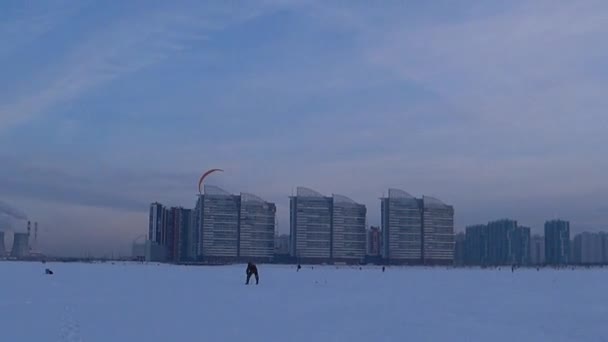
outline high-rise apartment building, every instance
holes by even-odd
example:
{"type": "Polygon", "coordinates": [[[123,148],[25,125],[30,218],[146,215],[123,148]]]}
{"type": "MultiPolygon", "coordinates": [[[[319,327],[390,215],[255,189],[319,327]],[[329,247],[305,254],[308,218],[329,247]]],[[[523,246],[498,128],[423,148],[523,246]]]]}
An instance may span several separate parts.
{"type": "Polygon", "coordinates": [[[275,204],[267,202],[252,194],[233,195],[217,187],[206,185],[204,189],[204,194],[199,196],[193,216],[196,231],[198,259],[211,262],[236,261],[270,261],[274,254],[275,223],[276,209],[275,204]]]}
{"type": "Polygon", "coordinates": [[[291,233],[290,254],[301,262],[341,262],[354,263],[361,262],[365,259],[366,245],[365,225],[366,221],[366,207],[342,195],[334,195],[330,197],[326,197],[315,191],[304,187],[298,187],[296,195],[290,198],[290,227],[291,233]]]}
{"type": "Polygon", "coordinates": [[[332,261],[347,262],[351,263],[364,261],[366,253],[366,206],[357,203],[351,199],[342,195],[338,195],[334,194],[332,200],[331,237],[331,255],[332,261]]]}
{"type": "Polygon", "coordinates": [[[435,198],[425,196],[421,199],[417,199],[403,190],[389,189],[388,196],[381,199],[381,218],[383,235],[383,256],[390,263],[413,264],[452,264],[454,256],[454,208],[435,198]]]}
{"type": "Polygon", "coordinates": [[[0,231],[0,257],[4,257],[6,255],[5,242],[5,235],[3,231],[0,231]]]}
{"type": "Polygon", "coordinates": [[[547,221],[544,228],[545,232],[545,255],[546,263],[550,265],[563,265],[569,263],[570,247],[570,224],[568,221],[558,220],[553,220],[551,221],[547,221]]]}
{"type": "Polygon", "coordinates": [[[480,266],[489,264],[488,241],[488,230],[486,225],[475,225],[466,227],[465,244],[465,263],[468,265],[476,265],[480,266]]]}
{"type": "Polygon", "coordinates": [[[466,264],[465,260],[466,250],[466,237],[465,233],[461,232],[460,232],[455,235],[454,258],[454,265],[461,266],[466,264]]]}
{"type": "Polygon", "coordinates": [[[543,236],[539,235],[535,235],[531,237],[530,250],[530,254],[531,264],[536,265],[543,265],[545,262],[545,240],[543,236]]]}
{"type": "Polygon", "coordinates": [[[245,258],[254,260],[271,261],[274,255],[275,243],[275,231],[276,209],[275,204],[267,202],[260,198],[254,195],[246,193],[241,193],[240,200],[239,231],[239,249],[238,254],[241,259],[245,258]]]}
{"type": "Polygon", "coordinates": [[[422,225],[423,229],[422,240],[423,243],[422,256],[424,264],[452,264],[454,257],[454,211],[453,207],[444,203],[438,199],[427,196],[423,196],[422,203],[423,212],[422,225]]]}
{"type": "Polygon", "coordinates": [[[375,227],[373,225],[368,233],[368,254],[371,256],[379,256],[381,252],[381,234],[380,227],[375,227]]]}
{"type": "Polygon", "coordinates": [[[382,256],[390,263],[418,264],[422,263],[422,209],[419,200],[402,190],[396,189],[389,189],[387,197],[381,198],[382,249],[382,256]]]}
{"type": "Polygon", "coordinates": [[[483,266],[498,265],[528,265],[530,262],[530,228],[518,226],[517,221],[506,219],[489,222],[487,225],[476,225],[467,227],[466,232],[466,263],[469,265],[479,265],[483,266]]]}
{"type": "Polygon", "coordinates": [[[314,261],[329,261],[331,258],[331,232],[332,198],[324,196],[314,190],[302,187],[298,187],[296,191],[296,196],[290,197],[290,220],[291,256],[303,262],[314,261]]]}
{"type": "Polygon", "coordinates": [[[155,243],[159,244],[159,245],[164,243],[163,238],[164,227],[166,226],[166,212],[165,208],[161,203],[155,202],[150,205],[149,224],[148,240],[155,243]]]}
{"type": "Polygon", "coordinates": [[[589,265],[598,264],[602,264],[606,261],[604,259],[605,253],[604,249],[605,239],[605,233],[596,233],[584,232],[575,236],[572,243],[573,257],[570,263],[589,265]]]}

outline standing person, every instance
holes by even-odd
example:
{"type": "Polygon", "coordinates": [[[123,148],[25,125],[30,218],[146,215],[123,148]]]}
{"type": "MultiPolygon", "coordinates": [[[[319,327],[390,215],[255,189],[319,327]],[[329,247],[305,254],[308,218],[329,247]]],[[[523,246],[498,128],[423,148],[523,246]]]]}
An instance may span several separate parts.
{"type": "Polygon", "coordinates": [[[246,271],[247,278],[246,281],[246,285],[248,285],[251,277],[253,275],[255,276],[256,284],[256,286],[259,282],[259,276],[257,268],[257,266],[251,262],[248,262],[247,268],[246,271]]]}

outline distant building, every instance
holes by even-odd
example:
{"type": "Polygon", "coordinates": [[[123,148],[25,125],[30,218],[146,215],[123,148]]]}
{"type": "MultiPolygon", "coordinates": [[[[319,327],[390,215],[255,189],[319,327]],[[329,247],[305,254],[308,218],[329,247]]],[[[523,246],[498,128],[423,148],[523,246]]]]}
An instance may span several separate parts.
{"type": "Polygon", "coordinates": [[[166,233],[165,246],[167,250],[167,256],[169,260],[176,263],[195,260],[190,254],[191,245],[195,242],[191,240],[192,218],[192,210],[179,207],[172,207],[167,211],[166,228],[166,233]]]}
{"type": "Polygon", "coordinates": [[[5,236],[4,232],[0,231],[0,257],[4,257],[6,255],[5,242],[5,236]]]}
{"type": "Polygon", "coordinates": [[[280,235],[275,237],[275,254],[282,255],[289,255],[290,247],[289,245],[290,241],[290,236],[286,234],[282,234],[280,235]]]}
{"type": "Polygon", "coordinates": [[[166,224],[166,211],[163,205],[157,202],[150,204],[149,227],[148,240],[156,243],[160,245],[164,243],[163,236],[166,224]]]}
{"type": "Polygon", "coordinates": [[[304,187],[298,187],[296,196],[290,197],[290,256],[297,258],[298,262],[310,262],[314,263],[335,262],[357,263],[364,260],[366,251],[366,237],[365,233],[366,215],[366,207],[342,195],[334,195],[330,197],[326,197],[315,191],[304,187]]]}
{"type": "Polygon", "coordinates": [[[147,240],[145,243],[145,261],[152,262],[165,262],[167,259],[166,248],[155,241],[147,240]]]}
{"type": "Polygon", "coordinates": [[[435,198],[425,196],[421,199],[417,199],[403,190],[389,189],[388,197],[381,198],[382,246],[382,255],[389,263],[408,264],[452,264],[454,257],[454,208],[435,198]]]}
{"type": "Polygon", "coordinates": [[[254,195],[246,193],[241,193],[240,198],[239,233],[239,246],[238,255],[240,259],[245,260],[271,261],[274,255],[275,249],[275,232],[276,210],[275,204],[267,202],[260,198],[254,195]]]}
{"type": "Polygon", "coordinates": [[[422,209],[419,201],[414,197],[402,190],[396,189],[389,189],[387,197],[381,199],[382,246],[382,255],[389,263],[408,264],[422,264],[422,209]]]}
{"type": "Polygon", "coordinates": [[[422,239],[423,245],[422,256],[424,264],[452,264],[454,257],[454,210],[452,206],[448,205],[433,197],[423,196],[422,204],[423,212],[422,224],[423,230],[422,239]]]}
{"type": "Polygon", "coordinates": [[[507,265],[512,263],[510,252],[510,238],[512,233],[517,227],[517,221],[505,219],[501,220],[495,221],[488,223],[488,263],[491,265],[507,265]]]}
{"type": "Polygon", "coordinates": [[[346,196],[334,194],[332,200],[331,233],[331,258],[333,262],[345,262],[350,263],[363,262],[366,254],[366,209],[365,205],[359,204],[346,196]]]}
{"type": "Polygon", "coordinates": [[[510,238],[510,259],[512,264],[519,265],[529,265],[531,261],[530,254],[531,229],[529,227],[517,226],[515,230],[511,231],[510,238]]]}
{"type": "Polygon", "coordinates": [[[545,222],[545,255],[546,263],[550,265],[563,265],[569,263],[570,247],[570,225],[569,221],[555,220],[545,222]]]}
{"type": "Polygon", "coordinates": [[[543,236],[539,235],[535,235],[531,237],[530,250],[530,254],[531,264],[536,265],[543,265],[545,262],[545,240],[543,236]]]}
{"type": "Polygon", "coordinates": [[[324,196],[317,192],[308,188],[298,187],[295,196],[290,197],[290,220],[291,256],[297,258],[301,261],[317,261],[321,260],[328,261],[331,257],[331,228],[332,198],[324,196]]]}
{"type": "Polygon", "coordinates": [[[476,265],[480,266],[489,264],[488,241],[488,230],[486,225],[475,225],[466,227],[465,242],[465,263],[468,265],[476,265]]]}
{"type": "Polygon", "coordinates": [[[466,231],[465,254],[465,260],[468,265],[494,266],[497,265],[526,265],[530,264],[530,228],[518,226],[517,221],[506,219],[489,222],[487,225],[476,225],[467,227],[466,231]]]}
{"type": "Polygon", "coordinates": [[[466,250],[466,237],[465,233],[462,232],[455,234],[454,260],[454,265],[462,266],[466,264],[465,260],[466,250]]]}
{"type": "Polygon", "coordinates": [[[276,208],[274,204],[267,202],[252,194],[233,195],[217,187],[206,185],[204,189],[204,194],[199,196],[194,213],[194,226],[198,240],[198,258],[204,261],[214,262],[245,261],[271,261],[274,254],[274,243],[276,208]]]}
{"type": "Polygon", "coordinates": [[[374,226],[373,225],[368,233],[368,254],[371,256],[379,256],[381,251],[380,249],[381,247],[381,232],[379,227],[374,226]]]}
{"type": "Polygon", "coordinates": [[[590,265],[596,264],[602,264],[606,261],[604,259],[605,253],[604,249],[605,239],[605,233],[596,233],[584,232],[574,237],[572,246],[573,252],[573,258],[570,263],[590,265]]]}
{"type": "Polygon", "coordinates": [[[603,259],[603,264],[608,264],[608,233],[604,232],[601,232],[602,240],[602,244],[603,256],[602,261],[603,259]]]}

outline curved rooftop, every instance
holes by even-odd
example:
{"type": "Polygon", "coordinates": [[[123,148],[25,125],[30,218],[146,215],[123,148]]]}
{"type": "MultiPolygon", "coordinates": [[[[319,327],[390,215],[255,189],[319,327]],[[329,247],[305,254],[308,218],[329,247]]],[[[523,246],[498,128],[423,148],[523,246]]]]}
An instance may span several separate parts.
{"type": "Polygon", "coordinates": [[[298,197],[324,197],[323,195],[316,191],[309,188],[303,187],[297,187],[297,191],[296,193],[298,197]]]}
{"type": "Polygon", "coordinates": [[[250,193],[241,193],[241,201],[244,202],[249,202],[266,203],[266,201],[265,201],[261,198],[260,197],[250,193]]]}
{"type": "Polygon", "coordinates": [[[444,208],[446,208],[450,206],[446,204],[440,200],[436,198],[428,196],[423,196],[423,200],[425,207],[444,208]]]}
{"type": "Polygon", "coordinates": [[[416,198],[405,191],[400,189],[390,188],[388,193],[388,197],[398,199],[396,198],[409,199],[414,199],[416,198]]]}
{"type": "Polygon", "coordinates": [[[206,195],[225,196],[231,196],[232,194],[216,186],[210,185],[205,185],[204,188],[204,194],[206,195]]]}
{"type": "Polygon", "coordinates": [[[337,194],[333,194],[333,199],[334,203],[354,204],[358,204],[358,203],[346,196],[337,194]]]}

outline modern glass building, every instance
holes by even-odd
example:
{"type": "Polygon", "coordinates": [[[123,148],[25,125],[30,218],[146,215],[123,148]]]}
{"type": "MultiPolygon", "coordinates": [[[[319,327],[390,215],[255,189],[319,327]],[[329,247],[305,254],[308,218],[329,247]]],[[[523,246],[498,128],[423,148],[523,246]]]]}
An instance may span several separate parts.
{"type": "Polygon", "coordinates": [[[298,259],[299,262],[318,261],[323,260],[328,262],[331,258],[331,237],[332,197],[326,197],[311,189],[301,187],[297,187],[296,196],[290,197],[290,235],[291,239],[290,250],[290,255],[298,259]]]}
{"type": "Polygon", "coordinates": [[[418,200],[403,190],[395,189],[389,189],[387,197],[381,198],[382,250],[382,256],[390,263],[409,263],[416,264],[422,262],[422,209],[418,200]]]}
{"type": "Polygon", "coordinates": [[[545,232],[545,260],[548,265],[563,265],[569,263],[570,249],[570,224],[568,221],[558,220],[553,220],[551,221],[547,221],[544,228],[545,232]]]}
{"type": "Polygon", "coordinates": [[[431,197],[423,196],[423,215],[422,224],[423,228],[422,241],[423,248],[422,251],[422,259],[425,264],[452,264],[454,257],[454,211],[453,207],[444,203],[438,199],[431,197]]]}
{"type": "Polygon", "coordinates": [[[272,203],[267,202],[254,195],[246,193],[242,193],[240,197],[239,236],[239,245],[238,256],[241,258],[247,258],[252,260],[271,261],[274,255],[275,235],[275,228],[276,206],[272,203]]]}
{"type": "Polygon", "coordinates": [[[335,261],[351,262],[364,261],[366,253],[366,209],[365,205],[359,204],[347,197],[333,194],[332,216],[331,257],[335,263],[335,261]]]}

